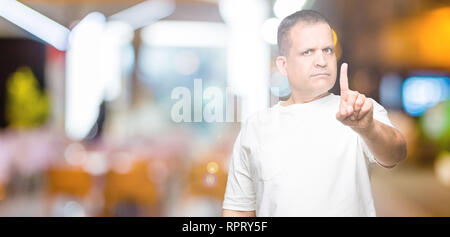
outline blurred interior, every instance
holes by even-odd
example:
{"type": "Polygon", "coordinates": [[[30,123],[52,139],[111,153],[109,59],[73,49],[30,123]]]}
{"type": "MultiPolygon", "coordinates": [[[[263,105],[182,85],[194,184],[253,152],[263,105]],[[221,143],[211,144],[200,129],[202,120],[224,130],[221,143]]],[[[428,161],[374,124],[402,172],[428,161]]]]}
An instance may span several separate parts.
{"type": "MultiPolygon", "coordinates": [[[[0,5],[0,216],[220,216],[231,150],[240,128],[240,121],[253,112],[288,98],[290,93],[287,80],[278,73],[274,63],[277,53],[276,30],[281,18],[299,9],[316,9],[330,20],[335,33],[338,63],[349,62],[349,87],[379,101],[388,111],[391,120],[407,139],[408,158],[393,169],[373,168],[372,185],[378,216],[450,216],[450,2],[438,0],[244,0],[20,0],[1,0],[0,5]]],[[[331,92],[340,94],[337,83],[331,92]]]]}

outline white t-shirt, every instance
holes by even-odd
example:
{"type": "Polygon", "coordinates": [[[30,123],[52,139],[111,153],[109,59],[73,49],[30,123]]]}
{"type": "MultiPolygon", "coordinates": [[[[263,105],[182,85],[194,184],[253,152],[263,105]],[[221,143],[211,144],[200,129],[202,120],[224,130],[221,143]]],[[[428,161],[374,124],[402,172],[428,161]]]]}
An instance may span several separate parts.
{"type": "MultiPolygon", "coordinates": [[[[234,145],[229,167],[228,180],[223,205],[224,209],[243,211],[256,211],[256,216],[376,216],[371,190],[370,177],[372,165],[378,163],[361,137],[349,127],[344,125],[335,118],[339,108],[340,96],[332,94],[308,103],[283,106],[279,103],[273,107],[262,110],[252,115],[241,124],[241,129],[234,145]]],[[[388,117],[387,111],[379,104],[373,100],[374,107],[374,119],[393,127],[388,117]]]]}

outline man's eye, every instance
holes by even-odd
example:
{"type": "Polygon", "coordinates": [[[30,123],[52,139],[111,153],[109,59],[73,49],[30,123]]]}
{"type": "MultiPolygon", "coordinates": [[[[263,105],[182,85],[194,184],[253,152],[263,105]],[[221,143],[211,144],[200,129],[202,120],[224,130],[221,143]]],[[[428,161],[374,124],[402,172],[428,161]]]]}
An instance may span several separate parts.
{"type": "Polygon", "coordinates": [[[312,52],[312,50],[307,50],[302,53],[304,55],[310,55],[312,52]]]}
{"type": "Polygon", "coordinates": [[[335,51],[331,48],[328,48],[324,49],[324,52],[328,54],[330,54],[334,52],[335,51]]]}

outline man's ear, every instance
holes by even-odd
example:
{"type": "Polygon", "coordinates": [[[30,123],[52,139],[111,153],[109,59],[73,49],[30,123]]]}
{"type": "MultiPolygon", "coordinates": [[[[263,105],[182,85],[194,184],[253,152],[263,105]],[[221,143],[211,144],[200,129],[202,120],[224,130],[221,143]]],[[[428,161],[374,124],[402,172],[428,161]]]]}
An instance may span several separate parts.
{"type": "Polygon", "coordinates": [[[279,71],[284,77],[287,77],[287,69],[286,71],[287,65],[287,60],[285,56],[278,56],[276,59],[276,64],[279,71]]]}

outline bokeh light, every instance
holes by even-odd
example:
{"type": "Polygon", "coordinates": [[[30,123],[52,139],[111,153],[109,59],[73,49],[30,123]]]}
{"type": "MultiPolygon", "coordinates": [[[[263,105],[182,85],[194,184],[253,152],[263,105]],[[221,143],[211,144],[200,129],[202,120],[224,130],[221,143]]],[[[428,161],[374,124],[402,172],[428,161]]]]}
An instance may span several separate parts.
{"type": "Polygon", "coordinates": [[[441,141],[445,144],[446,143],[450,145],[450,100],[446,100],[448,101],[441,102],[428,110],[424,113],[422,120],[422,124],[424,132],[428,137],[436,141],[441,141]]]}
{"type": "Polygon", "coordinates": [[[429,108],[435,105],[441,101],[449,99],[450,87],[450,78],[446,77],[440,77],[414,76],[406,79],[403,85],[402,100],[403,98],[403,106],[406,112],[413,116],[417,116],[421,115],[429,108]]]}
{"type": "Polygon", "coordinates": [[[74,166],[80,166],[86,161],[87,155],[86,151],[84,147],[81,143],[70,143],[66,148],[64,153],[64,157],[67,163],[74,166]]]}
{"type": "Polygon", "coordinates": [[[446,151],[442,151],[438,156],[435,162],[435,172],[436,176],[440,182],[442,184],[448,187],[450,187],[450,152],[446,151]]]}
{"type": "Polygon", "coordinates": [[[278,0],[274,3],[273,10],[274,14],[280,19],[283,19],[289,15],[299,10],[303,9],[303,8],[309,0],[278,0]]]}
{"type": "Polygon", "coordinates": [[[277,35],[279,24],[282,22],[277,18],[269,18],[263,23],[262,30],[262,36],[264,40],[265,41],[270,44],[275,45],[277,44],[277,35]]]}
{"type": "Polygon", "coordinates": [[[215,162],[209,162],[207,165],[207,169],[208,173],[213,174],[217,173],[219,169],[219,165],[215,162]]]}
{"type": "Polygon", "coordinates": [[[215,174],[207,173],[203,176],[203,183],[205,186],[210,188],[215,186],[217,183],[217,176],[215,174]]]}

